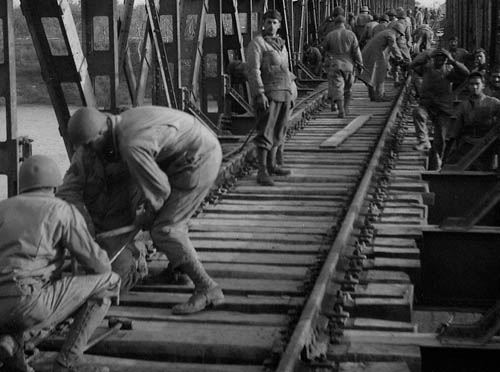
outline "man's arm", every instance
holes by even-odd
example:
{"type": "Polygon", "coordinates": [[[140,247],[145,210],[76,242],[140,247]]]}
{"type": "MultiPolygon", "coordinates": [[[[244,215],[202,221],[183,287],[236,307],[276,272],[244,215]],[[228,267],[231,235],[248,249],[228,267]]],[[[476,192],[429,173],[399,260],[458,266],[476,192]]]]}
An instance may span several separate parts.
{"type": "Polygon", "coordinates": [[[63,184],[57,189],[56,196],[74,205],[80,212],[84,218],[88,228],[93,236],[95,233],[95,228],[91,217],[85,205],[83,196],[84,192],[84,188],[87,181],[87,173],[84,164],[84,158],[87,154],[81,146],[74,154],[72,157],[70,166],[63,179],[63,184]]]}
{"type": "Polygon", "coordinates": [[[390,51],[394,57],[395,58],[398,60],[402,60],[404,58],[403,57],[399,48],[397,45],[396,39],[394,35],[387,35],[386,40],[387,45],[390,51]]]}
{"type": "Polygon", "coordinates": [[[258,44],[257,40],[253,39],[249,44],[247,48],[247,53],[246,57],[247,61],[247,72],[250,91],[252,97],[255,97],[265,93],[264,86],[261,75],[261,68],[262,52],[261,48],[258,44]]]}
{"type": "Polygon", "coordinates": [[[85,226],[83,217],[75,207],[69,204],[64,204],[62,211],[58,209],[57,213],[63,213],[66,217],[62,226],[61,238],[63,246],[71,253],[87,273],[92,274],[96,274],[107,273],[111,271],[111,265],[107,253],[95,242],[87,228],[85,226]]]}

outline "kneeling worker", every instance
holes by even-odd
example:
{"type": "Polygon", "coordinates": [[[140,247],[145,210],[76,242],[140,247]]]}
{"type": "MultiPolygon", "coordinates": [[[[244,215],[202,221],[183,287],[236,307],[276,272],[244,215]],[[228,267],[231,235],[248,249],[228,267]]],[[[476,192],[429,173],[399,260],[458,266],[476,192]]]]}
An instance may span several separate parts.
{"type": "Polygon", "coordinates": [[[196,118],[182,111],[163,107],[150,106],[133,108],[118,115],[106,115],[93,108],[81,108],[74,113],[68,124],[68,133],[70,141],[75,147],[81,145],[110,162],[123,161],[140,190],[144,201],[145,210],[134,223],[145,230],[149,230],[154,244],[160,252],[165,253],[173,269],[178,269],[189,277],[195,285],[195,292],[186,303],[177,305],[171,310],[175,314],[186,314],[201,311],[207,306],[221,304],[224,300],[222,290],[214,280],[208,275],[200,261],[188,235],[188,222],[213,185],[221,165],[222,151],[217,137],[196,118]]]}
{"type": "Polygon", "coordinates": [[[62,183],[61,175],[54,161],[45,156],[37,155],[26,160],[21,166],[19,174],[19,190],[21,194],[0,202],[0,357],[4,371],[21,372],[32,371],[24,359],[23,332],[37,330],[56,325],[78,310],[62,348],[54,363],[53,371],[109,371],[106,367],[96,368],[85,363],[83,351],[92,333],[100,325],[110,306],[110,297],[117,294],[120,283],[120,277],[111,271],[108,255],[95,242],[87,229],[83,218],[76,208],[54,196],[54,189],[62,183]],[[61,277],[61,273],[65,258],[65,248],[73,255],[87,274],[61,277]]]}

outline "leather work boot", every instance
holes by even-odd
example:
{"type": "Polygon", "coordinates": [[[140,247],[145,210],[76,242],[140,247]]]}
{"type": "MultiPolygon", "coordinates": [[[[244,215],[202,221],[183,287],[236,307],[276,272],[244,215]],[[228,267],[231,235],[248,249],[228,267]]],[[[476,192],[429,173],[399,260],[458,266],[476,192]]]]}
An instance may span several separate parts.
{"type": "Polygon", "coordinates": [[[166,269],[161,272],[158,279],[160,280],[162,284],[184,285],[188,285],[191,282],[188,276],[177,268],[174,268],[169,264],[166,269]]]}
{"type": "Polygon", "coordinates": [[[345,118],[344,103],[344,99],[336,101],[338,102],[338,118],[345,118]]]}
{"type": "Polygon", "coordinates": [[[332,101],[331,106],[331,112],[336,112],[337,110],[337,105],[336,101],[332,101]]]}
{"type": "Polygon", "coordinates": [[[431,146],[430,142],[426,141],[424,142],[420,142],[412,148],[415,150],[420,151],[426,151],[430,149],[431,147],[431,146]]]}
{"type": "Polygon", "coordinates": [[[213,287],[200,290],[195,290],[194,294],[189,298],[187,302],[181,304],[175,305],[172,309],[172,314],[178,315],[182,315],[195,313],[203,310],[208,307],[212,306],[216,306],[224,303],[224,296],[222,291],[220,287],[217,285],[213,287]]]}
{"type": "Polygon", "coordinates": [[[257,178],[257,184],[264,186],[274,186],[274,183],[268,172],[267,167],[267,162],[268,150],[261,148],[257,148],[258,171],[257,178]]]}
{"type": "Polygon", "coordinates": [[[376,96],[374,88],[370,86],[368,86],[368,94],[371,101],[376,101],[376,96]]]}
{"type": "Polygon", "coordinates": [[[375,102],[391,102],[392,100],[391,98],[384,95],[378,95],[377,97],[376,95],[375,102]]]}
{"type": "Polygon", "coordinates": [[[267,165],[268,173],[271,175],[283,176],[287,176],[291,174],[291,171],[282,167],[278,165],[277,164],[277,157],[278,147],[274,147],[268,152],[267,165]]]}
{"type": "Polygon", "coordinates": [[[13,336],[9,335],[0,335],[0,362],[4,365],[0,368],[0,372],[35,372],[27,363],[25,358],[24,351],[19,342],[13,336]]]}

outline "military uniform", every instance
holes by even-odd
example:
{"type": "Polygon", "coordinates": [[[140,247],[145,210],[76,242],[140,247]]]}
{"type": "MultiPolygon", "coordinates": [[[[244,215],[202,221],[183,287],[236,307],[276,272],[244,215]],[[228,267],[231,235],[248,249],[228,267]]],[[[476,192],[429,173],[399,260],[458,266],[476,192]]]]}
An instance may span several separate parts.
{"type": "MultiPolygon", "coordinates": [[[[98,157],[96,153],[81,146],[73,155],[70,167],[65,176],[63,183],[58,189],[55,195],[75,205],[83,215],[91,232],[98,237],[102,233],[129,225],[134,223],[136,209],[140,201],[140,193],[133,181],[125,163],[121,162],[117,163],[109,162],[98,157]]],[[[132,288],[137,282],[147,274],[147,267],[145,263],[145,254],[146,248],[144,242],[138,239],[133,239],[134,230],[128,238],[121,235],[116,237],[98,241],[111,258],[121,249],[124,240],[133,240],[112,263],[112,270],[121,276],[121,291],[125,292],[132,288]]]]}
{"type": "Polygon", "coordinates": [[[119,153],[140,190],[152,217],[151,226],[147,226],[150,230],[151,237],[158,250],[165,253],[173,268],[179,268],[193,280],[196,290],[201,291],[216,287],[216,283],[207,275],[200,262],[188,234],[188,221],[208,193],[216,178],[221,164],[222,153],[218,138],[196,118],[182,111],[163,107],[151,106],[130,109],[117,116],[117,123],[114,130],[119,153]]]}
{"type": "MultiPolygon", "coordinates": [[[[476,98],[472,98],[462,101],[457,111],[457,119],[453,131],[453,136],[457,142],[457,157],[459,158],[467,154],[467,152],[487,134],[491,128],[499,122],[500,116],[500,100],[496,98],[482,94],[476,98]]],[[[493,156],[498,153],[498,143],[497,146],[483,154],[472,166],[477,170],[489,170],[492,163],[493,156]]]]}
{"type": "Polygon", "coordinates": [[[268,150],[279,147],[284,141],[284,137],[292,103],[292,75],[289,69],[288,53],[283,40],[279,37],[271,37],[258,35],[248,45],[247,52],[248,80],[252,97],[255,98],[261,94],[265,94],[269,101],[270,106],[268,110],[264,112],[259,111],[256,113],[257,119],[257,135],[254,141],[258,147],[268,150]]]}
{"type": "Polygon", "coordinates": [[[444,156],[446,136],[450,126],[450,120],[454,112],[453,102],[455,97],[451,87],[454,81],[462,79],[468,75],[469,71],[464,65],[457,61],[454,66],[445,63],[440,69],[436,69],[431,59],[431,51],[420,53],[413,61],[411,66],[422,78],[422,82],[421,89],[419,93],[420,99],[419,106],[414,109],[413,116],[417,138],[420,143],[429,143],[427,127],[427,119],[433,120],[435,130],[434,135],[434,143],[433,147],[437,158],[438,167],[444,156]]]}
{"type": "Polygon", "coordinates": [[[362,57],[366,70],[363,70],[361,75],[364,80],[370,81],[374,88],[374,93],[370,95],[373,100],[384,96],[384,84],[386,77],[388,66],[388,59],[387,54],[383,52],[388,48],[390,52],[395,58],[402,59],[401,53],[396,43],[397,31],[391,28],[390,28],[376,34],[368,43],[362,51],[362,57]]]}
{"type": "Polygon", "coordinates": [[[328,61],[329,68],[328,72],[329,90],[329,95],[333,101],[338,101],[339,106],[339,110],[343,111],[342,105],[348,107],[351,96],[352,86],[354,82],[354,70],[355,64],[362,65],[363,63],[358,41],[354,33],[344,28],[339,28],[328,34],[324,42],[325,57],[328,61]]]}
{"type": "Polygon", "coordinates": [[[355,26],[355,33],[358,40],[361,38],[365,28],[366,24],[372,21],[374,19],[373,18],[370,14],[366,12],[367,13],[361,13],[356,17],[355,26]]]}
{"type": "Polygon", "coordinates": [[[22,340],[22,333],[29,330],[39,330],[59,323],[80,308],[69,338],[58,357],[58,362],[70,364],[78,359],[92,333],[104,317],[110,305],[109,301],[93,302],[87,300],[119,286],[119,277],[112,272],[107,254],[94,241],[87,229],[83,218],[76,208],[45,191],[30,191],[0,202],[0,334],[8,334],[17,335],[17,340],[22,340]],[[88,275],[70,276],[61,277],[65,256],[65,248],[75,257],[88,275]]]}

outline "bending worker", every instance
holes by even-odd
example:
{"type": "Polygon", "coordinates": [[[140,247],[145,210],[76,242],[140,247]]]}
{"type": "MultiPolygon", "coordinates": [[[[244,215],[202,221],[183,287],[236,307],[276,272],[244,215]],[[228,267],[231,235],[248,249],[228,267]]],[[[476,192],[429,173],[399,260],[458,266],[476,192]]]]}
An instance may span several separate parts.
{"type": "Polygon", "coordinates": [[[117,294],[120,280],[117,274],[111,272],[111,268],[107,254],[95,242],[87,229],[83,218],[76,208],[54,196],[54,189],[61,184],[61,175],[54,161],[47,157],[38,155],[27,159],[21,166],[19,174],[19,195],[0,202],[0,358],[5,370],[12,372],[23,372],[32,371],[25,361],[23,334],[27,331],[34,331],[57,325],[78,309],[76,316],[60,352],[54,363],[53,371],[108,371],[107,367],[95,368],[85,363],[83,351],[91,335],[103,320],[110,306],[110,297],[117,294]],[[73,255],[88,275],[61,277],[66,249],[73,255]]]}
{"type": "Polygon", "coordinates": [[[141,279],[147,275],[147,265],[145,261],[146,248],[144,242],[133,237],[137,234],[137,229],[115,237],[100,241],[99,234],[105,232],[121,228],[133,224],[135,217],[135,211],[139,201],[139,190],[133,185],[126,164],[106,161],[87,148],[79,147],[71,159],[71,164],[63,179],[63,183],[56,192],[56,196],[76,206],[85,218],[88,228],[92,235],[97,236],[97,240],[101,247],[107,251],[110,258],[114,258],[111,269],[121,277],[121,293],[127,292],[141,279]],[[126,248],[121,250],[122,244],[126,244],[126,248]],[[124,239],[131,243],[124,243],[124,239]]]}
{"type": "Polygon", "coordinates": [[[255,37],[248,45],[247,52],[248,81],[256,109],[257,131],[255,142],[257,148],[258,168],[257,182],[261,185],[274,186],[271,175],[287,176],[291,171],[278,166],[276,158],[283,160],[283,150],[286,128],[289,118],[289,113],[292,106],[294,87],[293,76],[289,69],[288,54],[284,40],[276,33],[280,27],[282,18],[280,13],[276,10],[268,10],[263,17],[263,34],[255,37]]]}
{"type": "Polygon", "coordinates": [[[363,66],[361,53],[356,35],[351,31],[345,29],[345,18],[342,16],[337,16],[333,22],[338,26],[334,30],[329,33],[323,43],[326,56],[329,62],[328,80],[329,82],[329,95],[332,99],[331,106],[333,112],[336,104],[339,110],[338,117],[343,119],[348,112],[349,108],[354,80],[354,65],[363,66]]]}
{"type": "Polygon", "coordinates": [[[140,189],[144,203],[144,213],[140,214],[134,223],[145,230],[149,230],[154,244],[158,250],[166,254],[170,265],[184,273],[192,280],[196,290],[186,303],[176,305],[171,311],[175,314],[186,314],[201,311],[207,306],[222,303],[224,298],[221,288],[207,273],[199,260],[188,234],[188,222],[192,215],[206,196],[218,174],[222,157],[221,147],[215,135],[193,116],[181,111],[163,107],[149,106],[133,108],[115,116],[104,114],[93,108],[81,108],[74,113],[68,124],[69,139],[75,146],[82,145],[111,162],[123,161],[140,189]]]}

